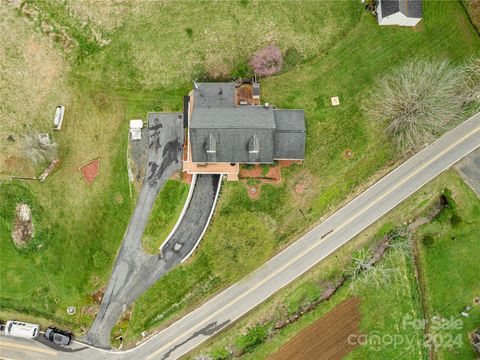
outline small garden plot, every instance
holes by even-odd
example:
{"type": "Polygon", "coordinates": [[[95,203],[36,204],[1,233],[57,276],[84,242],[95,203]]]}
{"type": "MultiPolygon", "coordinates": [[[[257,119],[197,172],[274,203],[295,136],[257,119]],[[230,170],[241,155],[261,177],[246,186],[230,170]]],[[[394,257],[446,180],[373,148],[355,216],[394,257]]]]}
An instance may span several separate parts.
{"type": "Polygon", "coordinates": [[[360,335],[359,325],[361,317],[359,305],[360,303],[360,298],[350,298],[339,305],[317,321],[299,333],[278,351],[268,358],[270,360],[288,360],[292,359],[301,360],[308,360],[318,358],[319,354],[326,359],[339,359],[350,352],[358,345],[348,339],[360,335]]]}
{"type": "Polygon", "coordinates": [[[92,160],[86,164],[81,166],[79,169],[80,170],[85,181],[90,186],[98,175],[100,166],[100,158],[95,158],[97,159],[92,160]]]}

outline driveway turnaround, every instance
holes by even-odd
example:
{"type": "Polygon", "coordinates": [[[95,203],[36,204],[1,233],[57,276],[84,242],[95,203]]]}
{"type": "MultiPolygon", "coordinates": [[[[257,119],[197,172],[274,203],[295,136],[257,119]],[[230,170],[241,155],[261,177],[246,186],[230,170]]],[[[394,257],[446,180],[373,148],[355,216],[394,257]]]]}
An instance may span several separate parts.
{"type": "Polygon", "coordinates": [[[176,359],[185,354],[246,313],[280,289],[297,278],[381,217],[425,184],[480,146],[480,114],[477,114],[448,133],[394,170],[287,248],[251,274],[208,301],[204,304],[136,348],[121,352],[108,352],[92,348],[81,350],[83,345],[78,344],[74,347],[80,351],[68,353],[57,353],[57,359],[149,359],[176,359]]]}
{"type": "Polygon", "coordinates": [[[124,310],[129,305],[155,281],[156,273],[152,272],[152,268],[158,268],[158,260],[156,256],[144,254],[141,241],[152,208],[156,197],[167,179],[171,177],[175,171],[179,170],[181,165],[181,153],[180,149],[183,142],[183,131],[181,113],[150,113],[148,119],[148,144],[147,167],[144,182],[135,209],[128,226],[108,284],[101,303],[99,311],[92,326],[88,332],[85,341],[97,347],[110,348],[110,332],[124,310]]]}
{"type": "Polygon", "coordinates": [[[480,199],[480,147],[467,156],[458,163],[455,167],[461,176],[464,180],[472,189],[477,195],[480,199]]]}
{"type": "Polygon", "coordinates": [[[145,254],[141,242],[155,199],[164,184],[180,167],[182,155],[183,133],[181,113],[149,113],[147,169],[145,179],[133,214],[126,232],[96,318],[85,339],[86,343],[102,348],[110,348],[110,332],[124,310],[138,298],[141,294],[175,266],[191,254],[207,226],[214,207],[220,184],[220,175],[203,175],[196,177],[192,183],[193,191],[178,226],[158,255],[145,254]]]}

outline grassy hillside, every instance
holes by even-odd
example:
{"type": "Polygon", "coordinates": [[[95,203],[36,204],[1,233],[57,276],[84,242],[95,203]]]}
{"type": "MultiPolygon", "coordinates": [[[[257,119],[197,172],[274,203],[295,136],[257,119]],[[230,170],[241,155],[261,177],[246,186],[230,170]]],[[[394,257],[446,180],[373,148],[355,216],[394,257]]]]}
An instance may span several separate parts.
{"type": "MultiPolygon", "coordinates": [[[[395,70],[395,66],[413,58],[446,58],[457,64],[480,52],[480,41],[459,2],[425,2],[424,7],[425,18],[418,28],[379,27],[374,17],[366,12],[355,15],[354,24],[332,43],[328,50],[282,74],[262,81],[262,100],[281,107],[305,109],[307,125],[307,146],[305,163],[300,166],[295,165],[283,171],[284,181],[279,185],[263,185],[261,195],[258,201],[249,199],[243,183],[228,183],[224,185],[213,222],[194,258],[183,266],[173,271],[146,292],[136,303],[129,334],[133,336],[142,330],[154,327],[198,304],[208,296],[249,273],[296,236],[363,188],[365,184],[400,159],[383,135],[384,124],[376,123],[365,117],[362,111],[362,102],[375,88],[375,83],[384,74],[395,70]],[[217,256],[223,242],[221,234],[229,234],[224,256],[217,256]],[[330,106],[330,96],[339,96],[341,105],[335,108],[330,106]],[[352,159],[344,160],[341,152],[350,148],[354,154],[352,159]],[[295,191],[296,184],[304,185],[306,189],[301,195],[295,191]],[[249,254],[248,261],[232,254],[249,254]],[[306,216],[305,220],[299,210],[306,216]]],[[[355,12],[349,12],[348,16],[354,16],[355,12]]]]}
{"type": "Polygon", "coordinates": [[[280,291],[228,329],[190,354],[189,359],[201,354],[209,354],[215,359],[221,359],[243,339],[248,330],[260,324],[269,332],[275,322],[285,317],[285,313],[291,314],[302,306],[316,300],[327,283],[343,272],[356,250],[372,247],[388,230],[406,223],[429,212],[446,187],[451,191],[453,200],[456,205],[455,212],[462,220],[462,226],[451,225],[451,214],[448,209],[430,223],[419,228],[413,235],[420,249],[419,266],[423,270],[425,282],[425,294],[417,281],[413,256],[407,252],[390,249],[378,265],[385,269],[390,269],[390,275],[385,282],[378,287],[367,281],[361,283],[351,290],[349,281],[330,299],[300,317],[298,321],[285,327],[276,334],[263,340],[241,359],[265,359],[304,329],[349,297],[357,296],[361,297],[361,315],[360,332],[367,335],[364,345],[356,348],[345,359],[424,359],[428,358],[428,348],[423,345],[423,329],[412,325],[412,320],[440,316],[445,319],[460,319],[460,327],[452,330],[445,326],[443,330],[433,332],[438,342],[437,359],[470,359],[475,357],[467,336],[479,323],[480,307],[474,307],[472,300],[480,290],[476,275],[480,270],[480,266],[473,255],[480,245],[477,234],[480,227],[479,215],[480,201],[452,169],[425,186],[395,209],[293,283],[280,291]],[[473,306],[468,319],[459,315],[466,305],[473,306]],[[427,234],[434,235],[434,242],[424,246],[423,238],[427,234]],[[422,313],[421,297],[427,308],[427,314],[422,313]],[[396,336],[396,344],[390,341],[396,336]]]}
{"type": "MultiPolygon", "coordinates": [[[[174,2],[146,2],[140,3],[108,1],[92,2],[63,1],[21,1],[19,8],[10,3],[0,7],[2,21],[0,25],[0,134],[3,140],[12,133],[17,142],[1,141],[0,162],[1,187],[0,198],[0,318],[8,318],[14,313],[47,325],[49,320],[78,332],[88,327],[97,308],[90,295],[106,283],[134,204],[134,198],[129,197],[126,155],[128,119],[145,117],[148,111],[178,111],[182,105],[182,96],[190,90],[192,78],[208,75],[210,71],[225,63],[222,74],[241,70],[247,58],[259,47],[272,42],[297,53],[296,61],[310,58],[328,49],[329,45],[351,26],[360,13],[352,2],[304,2],[300,4],[250,1],[208,3],[174,2]],[[21,135],[28,126],[38,132],[48,132],[59,144],[60,166],[45,183],[10,180],[10,175],[39,175],[46,164],[34,166],[21,149],[21,135]],[[16,202],[25,201],[31,205],[37,235],[29,248],[23,251],[15,249],[10,238],[16,202]],[[79,166],[95,157],[101,157],[100,175],[90,187],[85,184],[78,170],[79,166]],[[65,122],[61,132],[51,133],[54,108],[59,103],[66,105],[65,122]],[[78,309],[75,316],[66,316],[66,307],[73,305],[78,309]],[[223,15],[214,17],[212,9],[223,15]]],[[[271,234],[259,233],[259,245],[271,234]]],[[[253,258],[250,267],[258,265],[258,258],[253,258]]],[[[266,247],[263,258],[270,253],[270,247],[266,247]]],[[[224,218],[223,222],[229,223],[233,218],[224,218]]],[[[152,221],[162,220],[154,214],[152,221]]],[[[185,283],[198,280],[194,276],[185,283]]],[[[174,296],[182,296],[183,289],[174,296]]]]}

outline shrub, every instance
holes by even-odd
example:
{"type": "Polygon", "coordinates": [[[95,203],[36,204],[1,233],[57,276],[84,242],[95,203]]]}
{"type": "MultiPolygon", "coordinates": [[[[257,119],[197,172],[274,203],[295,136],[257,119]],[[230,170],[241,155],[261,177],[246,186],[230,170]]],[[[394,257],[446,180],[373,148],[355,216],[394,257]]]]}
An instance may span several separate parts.
{"type": "Polygon", "coordinates": [[[462,219],[461,218],[458,214],[454,213],[453,213],[450,219],[450,223],[452,227],[457,227],[462,223],[462,219]]]}
{"type": "Polygon", "coordinates": [[[299,63],[302,59],[302,58],[300,54],[296,48],[292,47],[285,52],[284,63],[285,67],[290,67],[294,66],[299,63]]]}
{"type": "Polygon", "coordinates": [[[232,78],[237,78],[250,77],[252,74],[250,66],[245,62],[240,62],[235,65],[233,70],[231,74],[232,78]]]}
{"type": "Polygon", "coordinates": [[[105,251],[101,250],[97,250],[92,257],[93,263],[93,265],[97,268],[104,268],[107,264],[109,260],[109,256],[108,255],[105,251]]]}
{"type": "Polygon", "coordinates": [[[408,62],[380,81],[377,91],[368,101],[365,106],[367,114],[377,121],[387,122],[386,131],[401,153],[418,150],[425,144],[434,140],[438,135],[447,130],[462,112],[463,96],[461,92],[463,80],[463,69],[453,67],[446,61],[431,61],[419,60],[408,62]]]}
{"type": "Polygon", "coordinates": [[[283,58],[280,50],[277,46],[270,45],[262,49],[261,49],[255,53],[250,62],[250,64],[257,75],[263,76],[267,76],[275,74],[281,71],[283,63],[283,58]]]}
{"type": "Polygon", "coordinates": [[[262,171],[262,176],[265,177],[268,173],[270,169],[270,166],[265,164],[263,164],[261,165],[262,171]]]}
{"type": "Polygon", "coordinates": [[[480,110],[480,58],[474,58],[466,63],[463,69],[463,88],[462,90],[464,94],[463,98],[464,104],[475,103],[475,110],[478,111],[480,110]]]}
{"type": "Polygon", "coordinates": [[[193,29],[191,28],[186,28],[185,30],[187,34],[187,36],[191,38],[193,35],[193,29]]]}
{"type": "Polygon", "coordinates": [[[434,243],[435,242],[435,238],[430,234],[425,234],[422,239],[422,243],[427,247],[431,247],[434,243]]]}
{"type": "Polygon", "coordinates": [[[214,350],[211,354],[210,353],[212,359],[215,360],[220,360],[229,359],[227,358],[231,355],[230,354],[225,348],[222,348],[214,350]]]}
{"type": "Polygon", "coordinates": [[[42,141],[40,137],[40,133],[34,129],[30,129],[24,134],[23,134],[21,146],[25,155],[33,164],[38,165],[49,163],[57,157],[57,152],[58,146],[56,142],[51,140],[47,141],[42,141]]]}
{"type": "Polygon", "coordinates": [[[256,325],[255,327],[249,329],[246,334],[236,339],[235,344],[237,348],[242,349],[246,352],[251,352],[267,338],[267,330],[265,326],[260,325],[256,325]]]}

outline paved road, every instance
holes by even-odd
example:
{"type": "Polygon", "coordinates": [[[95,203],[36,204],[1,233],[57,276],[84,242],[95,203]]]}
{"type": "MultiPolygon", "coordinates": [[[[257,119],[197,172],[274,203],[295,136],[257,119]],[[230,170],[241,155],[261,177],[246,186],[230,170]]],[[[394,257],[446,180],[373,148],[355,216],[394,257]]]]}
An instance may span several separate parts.
{"type": "Polygon", "coordinates": [[[480,196],[480,147],[467,156],[454,166],[459,171],[460,175],[464,180],[472,189],[476,193],[479,198],[480,196]]]}
{"type": "Polygon", "coordinates": [[[367,190],[254,272],[213,298],[154,337],[140,346],[129,351],[111,354],[95,349],[91,349],[70,353],[57,353],[58,358],[95,360],[108,358],[121,359],[177,359],[243,315],[326,257],[404,200],[426,183],[480,146],[480,114],[478,114],[445,135],[440,139],[390,173],[367,190]]]}

